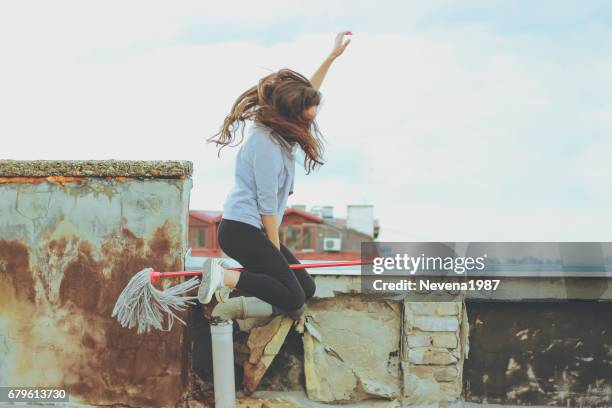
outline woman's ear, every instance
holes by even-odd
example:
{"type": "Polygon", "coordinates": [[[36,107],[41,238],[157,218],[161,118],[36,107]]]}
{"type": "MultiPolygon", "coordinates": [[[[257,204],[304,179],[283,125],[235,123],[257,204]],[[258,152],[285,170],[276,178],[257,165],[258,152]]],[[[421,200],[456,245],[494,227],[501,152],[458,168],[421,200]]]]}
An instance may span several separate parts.
{"type": "Polygon", "coordinates": [[[303,112],[303,115],[307,121],[313,121],[317,113],[317,105],[314,105],[308,108],[303,112]]]}

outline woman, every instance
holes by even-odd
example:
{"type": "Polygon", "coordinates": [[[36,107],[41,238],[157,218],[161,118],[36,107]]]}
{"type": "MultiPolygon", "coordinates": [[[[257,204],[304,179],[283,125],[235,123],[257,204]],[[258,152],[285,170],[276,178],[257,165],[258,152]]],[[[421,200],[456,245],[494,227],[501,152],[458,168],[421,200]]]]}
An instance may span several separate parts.
{"type": "Polygon", "coordinates": [[[204,274],[198,295],[200,303],[209,303],[215,291],[223,286],[237,288],[270,304],[274,314],[285,312],[297,319],[304,309],[306,300],[314,295],[316,284],[305,269],[291,270],[288,264],[295,264],[299,261],[279,239],[279,227],[283,217],[288,196],[293,192],[295,168],[295,154],[298,147],[305,153],[304,166],[308,173],[318,165],[322,165],[322,144],[320,134],[314,120],[321,97],[318,90],[332,62],[343,53],[351,40],[344,37],[353,34],[347,30],[336,35],[333,50],[310,80],[289,69],[283,69],[261,79],[257,85],[249,89],[238,97],[218,134],[209,140],[223,147],[234,143],[236,128],[242,126],[242,137],[236,144],[243,142],[245,121],[252,120],[247,139],[237,154],[235,168],[235,183],[224,204],[222,218],[218,230],[218,239],[221,249],[245,268],[244,272],[226,271],[218,258],[208,264],[209,273],[204,274]]]}

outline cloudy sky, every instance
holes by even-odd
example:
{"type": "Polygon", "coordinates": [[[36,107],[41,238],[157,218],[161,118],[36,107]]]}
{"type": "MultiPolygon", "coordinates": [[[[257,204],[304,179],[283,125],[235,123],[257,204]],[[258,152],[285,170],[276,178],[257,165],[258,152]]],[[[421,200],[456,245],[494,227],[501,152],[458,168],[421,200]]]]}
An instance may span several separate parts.
{"type": "Polygon", "coordinates": [[[225,149],[220,158],[205,139],[216,132],[237,95],[271,71],[288,66],[309,76],[329,52],[336,32],[349,29],[355,34],[344,56],[337,60],[321,88],[325,100],[317,120],[327,140],[326,165],[308,177],[300,170],[290,204],[335,205],[337,215],[344,215],[346,204],[373,204],[385,241],[611,241],[612,233],[612,5],[606,1],[308,1],[206,2],[200,1],[39,1],[0,1],[0,115],[1,159],[161,159],[193,161],[195,167],[191,209],[220,209],[232,182],[234,151],[225,149]]]}

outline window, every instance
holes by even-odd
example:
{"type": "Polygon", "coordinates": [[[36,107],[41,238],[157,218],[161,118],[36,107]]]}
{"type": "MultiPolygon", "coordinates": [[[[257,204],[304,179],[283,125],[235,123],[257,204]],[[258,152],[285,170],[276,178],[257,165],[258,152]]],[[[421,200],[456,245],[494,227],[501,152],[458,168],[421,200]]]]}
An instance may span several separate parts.
{"type": "Polygon", "coordinates": [[[204,228],[199,228],[195,231],[197,232],[196,237],[196,246],[201,248],[206,246],[206,239],[205,241],[206,229],[204,228]]]}
{"type": "Polygon", "coordinates": [[[206,247],[207,241],[206,236],[210,227],[191,227],[189,233],[190,237],[190,246],[193,248],[201,248],[206,247]]]}
{"type": "Polygon", "coordinates": [[[313,230],[317,231],[314,227],[310,226],[306,226],[303,229],[302,249],[315,249],[312,244],[312,237],[313,233],[310,232],[313,230]]]}
{"type": "Polygon", "coordinates": [[[302,228],[298,226],[289,226],[285,228],[285,232],[284,236],[285,240],[284,244],[291,250],[301,250],[302,246],[301,237],[302,228]]]}

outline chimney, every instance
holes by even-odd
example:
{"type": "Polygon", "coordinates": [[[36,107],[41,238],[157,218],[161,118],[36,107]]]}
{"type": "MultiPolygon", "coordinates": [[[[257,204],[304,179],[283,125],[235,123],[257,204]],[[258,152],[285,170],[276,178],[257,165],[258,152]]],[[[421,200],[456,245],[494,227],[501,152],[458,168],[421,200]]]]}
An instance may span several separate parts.
{"type": "Polygon", "coordinates": [[[321,212],[322,210],[322,218],[325,220],[332,220],[333,218],[333,211],[334,207],[332,206],[323,206],[321,212]]]}
{"type": "Polygon", "coordinates": [[[347,205],[347,228],[350,228],[365,234],[371,237],[374,235],[374,224],[373,205],[347,205]]]}
{"type": "Polygon", "coordinates": [[[321,207],[319,206],[313,206],[315,207],[311,207],[309,212],[313,215],[314,215],[320,218],[323,218],[323,212],[321,207]]]}

